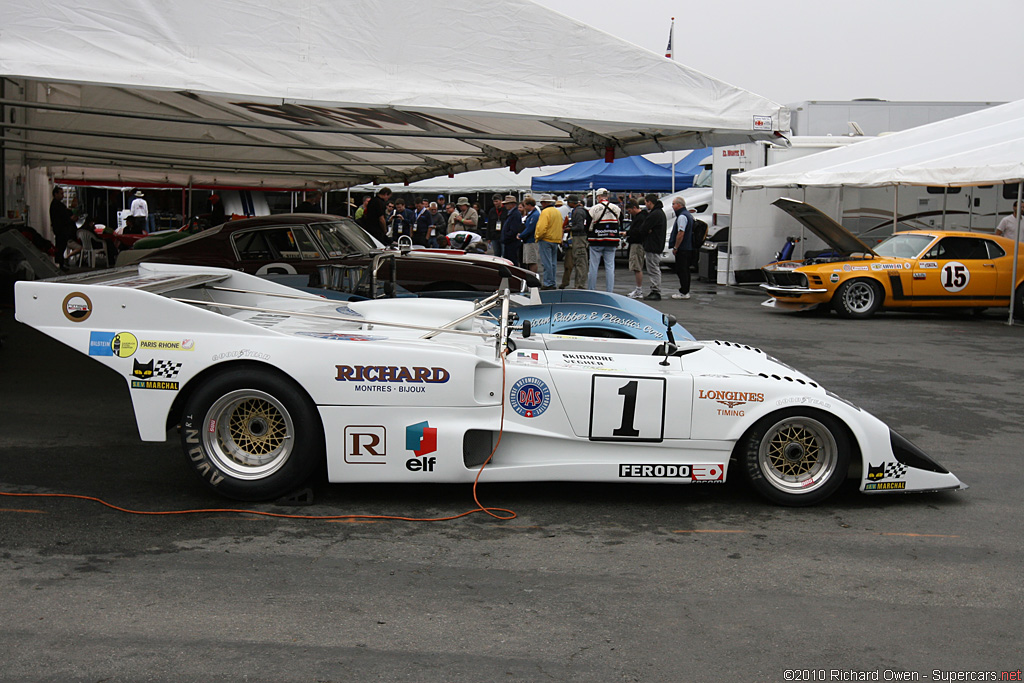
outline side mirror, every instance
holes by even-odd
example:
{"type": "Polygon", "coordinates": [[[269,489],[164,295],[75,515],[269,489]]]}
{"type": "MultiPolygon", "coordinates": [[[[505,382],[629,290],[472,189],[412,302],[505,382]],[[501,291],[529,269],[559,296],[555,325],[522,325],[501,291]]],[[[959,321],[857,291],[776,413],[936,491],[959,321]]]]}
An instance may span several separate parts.
{"type": "Polygon", "coordinates": [[[670,343],[675,344],[674,335],[672,329],[678,321],[675,315],[667,314],[663,314],[663,322],[666,326],[667,338],[670,343]]]}
{"type": "Polygon", "coordinates": [[[532,325],[530,320],[524,320],[522,326],[522,337],[527,338],[531,336],[532,330],[532,325]]]}

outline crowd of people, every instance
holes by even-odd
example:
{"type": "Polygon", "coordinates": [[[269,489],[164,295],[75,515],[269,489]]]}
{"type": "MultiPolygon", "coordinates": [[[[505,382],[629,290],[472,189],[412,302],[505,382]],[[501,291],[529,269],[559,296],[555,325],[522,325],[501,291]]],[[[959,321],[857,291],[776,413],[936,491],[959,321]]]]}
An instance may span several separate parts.
{"type": "Polygon", "coordinates": [[[650,300],[661,300],[661,257],[665,247],[666,233],[670,231],[669,245],[675,258],[675,271],[679,278],[679,288],[670,298],[690,299],[690,276],[693,258],[703,241],[703,234],[681,198],[674,199],[670,221],[657,194],[612,196],[608,189],[599,189],[591,206],[586,206],[579,195],[571,194],[562,199],[546,193],[536,196],[492,195],[491,206],[485,209],[464,196],[446,203],[442,194],[434,201],[418,196],[410,208],[403,197],[392,199],[392,191],[384,186],[373,196],[366,196],[355,213],[356,221],[379,241],[389,245],[406,237],[412,244],[430,248],[451,247],[497,255],[541,275],[542,289],[571,288],[596,290],[602,264],[606,291],[613,292],[615,281],[615,256],[623,238],[629,244],[629,266],[636,284],[629,297],[650,300]],[[565,258],[561,284],[556,284],[557,257],[561,246],[565,258]],[[649,290],[644,295],[643,280],[646,272],[649,290]]]}

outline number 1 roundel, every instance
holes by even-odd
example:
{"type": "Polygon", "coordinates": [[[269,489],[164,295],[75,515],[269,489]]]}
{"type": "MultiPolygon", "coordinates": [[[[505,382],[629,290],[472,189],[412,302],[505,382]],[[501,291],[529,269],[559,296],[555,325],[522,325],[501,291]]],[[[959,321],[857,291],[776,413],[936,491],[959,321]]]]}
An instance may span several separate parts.
{"type": "Polygon", "coordinates": [[[944,289],[953,293],[962,291],[969,284],[970,278],[970,271],[964,264],[955,261],[951,261],[943,265],[940,276],[940,281],[944,289]]]}

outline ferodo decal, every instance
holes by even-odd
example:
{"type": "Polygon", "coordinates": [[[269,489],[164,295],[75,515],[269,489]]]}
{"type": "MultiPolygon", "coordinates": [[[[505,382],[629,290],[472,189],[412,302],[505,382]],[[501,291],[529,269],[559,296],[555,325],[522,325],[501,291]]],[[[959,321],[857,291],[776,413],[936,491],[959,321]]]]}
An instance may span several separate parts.
{"type": "Polygon", "coordinates": [[[687,464],[619,464],[619,478],[668,478],[691,479],[691,466],[687,464]]]}
{"type": "Polygon", "coordinates": [[[88,296],[83,293],[77,292],[72,292],[63,299],[62,310],[66,318],[72,322],[78,323],[83,322],[89,318],[93,310],[91,301],[88,296]]]}
{"type": "Polygon", "coordinates": [[[691,481],[694,483],[720,483],[724,482],[724,473],[725,469],[724,465],[712,464],[708,465],[694,465],[691,469],[691,481]]]}
{"type": "Polygon", "coordinates": [[[943,265],[940,275],[940,281],[944,289],[953,293],[962,291],[969,284],[970,278],[970,271],[964,264],[954,261],[950,261],[943,265]]]}
{"type": "Polygon", "coordinates": [[[525,377],[514,383],[509,394],[509,401],[511,406],[519,415],[529,418],[537,417],[545,412],[550,404],[551,395],[549,389],[544,381],[535,377],[525,377]]]}

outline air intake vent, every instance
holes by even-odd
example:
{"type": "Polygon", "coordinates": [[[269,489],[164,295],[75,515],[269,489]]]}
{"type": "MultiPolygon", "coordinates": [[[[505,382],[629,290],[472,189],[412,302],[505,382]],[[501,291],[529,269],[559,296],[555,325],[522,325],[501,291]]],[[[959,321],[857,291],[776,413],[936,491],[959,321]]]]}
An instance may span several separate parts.
{"type": "Polygon", "coordinates": [[[773,379],[779,381],[795,382],[799,384],[816,388],[820,387],[814,382],[798,378],[794,378],[787,376],[782,376],[775,374],[770,375],[763,373],[759,373],[759,376],[766,379],[773,379]]]}
{"type": "Polygon", "coordinates": [[[747,345],[739,344],[733,342],[716,340],[714,343],[717,345],[735,348],[740,348],[759,353],[765,353],[758,348],[747,345]]]}

